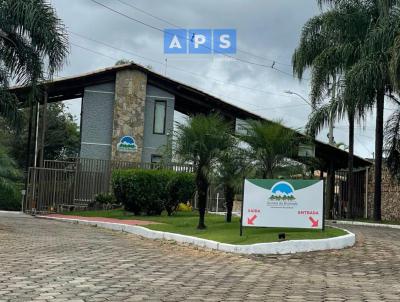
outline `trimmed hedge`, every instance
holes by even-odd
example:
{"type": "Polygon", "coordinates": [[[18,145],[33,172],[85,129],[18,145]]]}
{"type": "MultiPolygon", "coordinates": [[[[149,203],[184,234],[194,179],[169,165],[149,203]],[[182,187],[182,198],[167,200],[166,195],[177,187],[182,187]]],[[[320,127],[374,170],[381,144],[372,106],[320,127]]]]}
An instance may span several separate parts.
{"type": "Polygon", "coordinates": [[[184,202],[191,198],[195,191],[195,181],[193,173],[180,173],[169,170],[156,170],[130,169],[128,170],[117,170],[113,172],[112,181],[114,193],[117,202],[122,203],[127,211],[131,211],[136,215],[146,214],[147,215],[160,215],[164,209],[171,215],[176,209],[180,202],[184,202]]]}

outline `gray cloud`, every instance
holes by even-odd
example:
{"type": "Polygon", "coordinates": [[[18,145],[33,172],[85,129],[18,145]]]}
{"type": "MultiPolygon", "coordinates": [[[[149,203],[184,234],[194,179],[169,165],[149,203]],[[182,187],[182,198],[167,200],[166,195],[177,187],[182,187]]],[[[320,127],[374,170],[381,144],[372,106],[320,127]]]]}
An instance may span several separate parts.
{"type": "MultiPolygon", "coordinates": [[[[50,0],[69,30],[138,54],[151,60],[144,59],[91,42],[74,35],[70,35],[70,42],[104,54],[113,58],[107,58],[72,45],[68,62],[60,76],[77,74],[112,65],[120,58],[132,59],[136,62],[145,65],[151,65],[156,72],[165,73],[164,59],[168,59],[167,76],[194,86],[220,97],[225,100],[271,119],[282,119],[289,126],[296,128],[304,127],[311,109],[299,98],[285,94],[285,90],[295,91],[307,97],[309,92],[309,81],[300,82],[292,77],[271,69],[245,64],[217,55],[171,55],[167,56],[163,54],[163,34],[111,12],[89,0],[50,0]],[[196,76],[175,70],[173,66],[200,75],[196,76]],[[218,83],[211,79],[216,79],[236,85],[218,83]],[[251,90],[237,86],[244,86],[257,89],[251,90]]],[[[237,52],[236,57],[271,66],[273,59],[285,64],[276,63],[276,67],[291,74],[290,62],[292,54],[298,42],[302,26],[311,17],[320,12],[315,0],[228,0],[220,1],[168,0],[122,0],[167,20],[184,28],[237,28],[238,47],[242,50],[256,54],[264,59],[237,52]]],[[[136,19],[163,29],[171,26],[133,9],[115,0],[97,0],[136,19]]],[[[356,149],[357,154],[370,157],[373,146],[373,132],[374,120],[372,115],[367,121],[367,130],[357,130],[356,149]]],[[[347,122],[343,120],[335,131],[335,137],[337,141],[347,142],[347,122]]],[[[79,102],[68,102],[70,109],[76,115],[79,111],[79,102]]],[[[318,137],[326,142],[326,129],[318,137]]]]}

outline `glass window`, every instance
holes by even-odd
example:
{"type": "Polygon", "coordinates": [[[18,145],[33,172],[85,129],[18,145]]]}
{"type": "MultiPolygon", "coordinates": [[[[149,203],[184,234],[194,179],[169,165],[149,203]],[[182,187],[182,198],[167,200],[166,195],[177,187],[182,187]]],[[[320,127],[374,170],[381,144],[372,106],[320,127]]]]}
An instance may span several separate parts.
{"type": "Polygon", "coordinates": [[[160,155],[152,154],[151,157],[151,163],[160,163],[162,160],[162,156],[160,155]]]}
{"type": "Polygon", "coordinates": [[[154,106],[154,116],[153,133],[156,134],[165,134],[166,113],[166,101],[155,101],[154,106]]]}

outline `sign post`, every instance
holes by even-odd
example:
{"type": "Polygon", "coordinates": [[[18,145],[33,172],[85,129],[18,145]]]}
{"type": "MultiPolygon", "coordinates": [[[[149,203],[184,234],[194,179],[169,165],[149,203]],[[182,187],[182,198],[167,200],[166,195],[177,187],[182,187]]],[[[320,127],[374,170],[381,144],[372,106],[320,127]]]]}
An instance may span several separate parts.
{"type": "Polygon", "coordinates": [[[244,179],[243,199],[241,221],[241,227],[277,227],[294,228],[323,229],[324,225],[324,185],[322,180],[292,180],[270,179],[244,179]]]}
{"type": "Polygon", "coordinates": [[[241,214],[240,223],[240,236],[244,235],[243,234],[243,217],[244,201],[244,197],[245,191],[244,193],[245,187],[245,178],[243,178],[242,196],[241,214]]]}

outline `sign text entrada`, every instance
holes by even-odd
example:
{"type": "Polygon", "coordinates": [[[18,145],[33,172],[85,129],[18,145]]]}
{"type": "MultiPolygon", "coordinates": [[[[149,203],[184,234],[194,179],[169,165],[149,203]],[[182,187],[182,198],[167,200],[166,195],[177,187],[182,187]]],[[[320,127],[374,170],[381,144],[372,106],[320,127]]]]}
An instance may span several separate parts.
{"type": "Polygon", "coordinates": [[[164,29],[164,53],[169,54],[212,54],[210,53],[219,54],[232,54],[236,53],[236,29],[164,29]]]}

